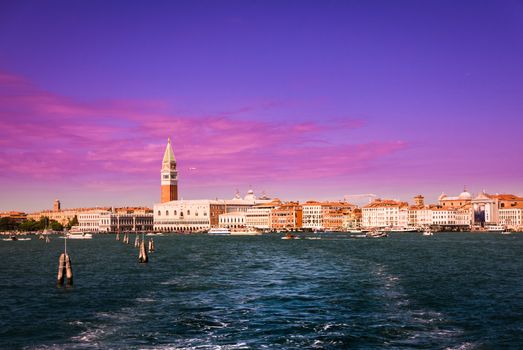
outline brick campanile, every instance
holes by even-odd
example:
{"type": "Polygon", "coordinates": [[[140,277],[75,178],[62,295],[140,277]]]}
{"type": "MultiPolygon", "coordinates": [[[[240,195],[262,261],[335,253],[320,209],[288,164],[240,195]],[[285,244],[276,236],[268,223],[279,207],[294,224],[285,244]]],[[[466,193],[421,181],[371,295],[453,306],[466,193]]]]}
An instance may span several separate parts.
{"type": "Polygon", "coordinates": [[[171,144],[170,136],[166,147],[162,163],[161,176],[161,203],[172,201],[178,199],[178,183],[176,166],[176,162],[171,144]]]}

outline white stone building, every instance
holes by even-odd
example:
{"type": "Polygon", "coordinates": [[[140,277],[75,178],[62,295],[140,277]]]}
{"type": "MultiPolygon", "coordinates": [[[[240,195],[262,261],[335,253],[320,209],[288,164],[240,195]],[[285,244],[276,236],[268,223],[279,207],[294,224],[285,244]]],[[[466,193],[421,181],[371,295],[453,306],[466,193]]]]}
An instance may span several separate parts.
{"type": "Polygon", "coordinates": [[[519,230],[523,229],[523,205],[519,204],[519,205],[507,208],[503,208],[499,209],[499,224],[510,229],[519,230]]]}
{"type": "Polygon", "coordinates": [[[76,228],[83,232],[115,232],[119,230],[122,232],[129,231],[152,231],[153,227],[153,214],[151,213],[140,212],[134,213],[115,213],[108,211],[97,211],[99,212],[83,213],[78,215],[79,224],[76,228]]]}
{"type": "Polygon", "coordinates": [[[322,203],[310,201],[302,204],[303,211],[302,222],[302,227],[308,229],[324,229],[323,220],[323,212],[322,203]]]}
{"type": "Polygon", "coordinates": [[[376,199],[376,200],[362,208],[362,226],[365,228],[396,228],[405,227],[408,220],[408,205],[406,202],[402,202],[391,200],[386,200],[376,199]]]}
{"type": "Polygon", "coordinates": [[[224,228],[234,229],[238,229],[245,228],[246,224],[246,212],[233,212],[229,213],[219,214],[219,227],[224,228]]]}
{"type": "Polygon", "coordinates": [[[175,231],[184,232],[201,232],[206,231],[212,227],[219,227],[219,216],[226,213],[241,212],[245,213],[250,208],[257,204],[270,202],[270,200],[257,200],[251,190],[242,200],[237,194],[235,198],[228,200],[179,200],[163,203],[155,204],[153,212],[154,216],[154,230],[169,232],[175,231]]]}

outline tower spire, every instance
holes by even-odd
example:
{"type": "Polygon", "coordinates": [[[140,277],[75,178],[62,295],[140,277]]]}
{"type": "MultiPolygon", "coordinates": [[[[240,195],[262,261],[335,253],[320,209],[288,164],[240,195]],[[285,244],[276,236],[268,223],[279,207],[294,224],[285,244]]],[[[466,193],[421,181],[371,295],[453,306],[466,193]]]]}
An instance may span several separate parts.
{"type": "Polygon", "coordinates": [[[171,139],[169,135],[168,142],[166,146],[162,162],[161,177],[161,203],[177,200],[178,198],[177,177],[176,162],[173,150],[171,144],[171,139]]]}

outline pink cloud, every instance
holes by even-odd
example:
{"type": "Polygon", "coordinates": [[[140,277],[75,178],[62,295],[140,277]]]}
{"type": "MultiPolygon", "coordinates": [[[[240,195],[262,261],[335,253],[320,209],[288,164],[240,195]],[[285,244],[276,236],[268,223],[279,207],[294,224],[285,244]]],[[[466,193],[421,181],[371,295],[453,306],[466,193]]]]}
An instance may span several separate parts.
{"type": "Polygon", "coordinates": [[[363,171],[379,160],[406,147],[405,142],[387,141],[358,144],[332,141],[331,135],[343,133],[348,135],[364,125],[362,120],[288,121],[267,121],[241,117],[272,108],[280,108],[281,104],[268,102],[257,106],[242,106],[231,112],[208,116],[173,115],[167,112],[169,106],[163,101],[105,101],[81,102],[42,90],[21,77],[0,71],[0,116],[2,124],[0,131],[0,177],[60,182],[67,181],[85,182],[117,186],[121,178],[137,182],[157,178],[166,138],[172,136],[182,178],[187,175],[203,184],[212,182],[219,176],[224,182],[245,179],[255,181],[330,178],[363,171]]]}

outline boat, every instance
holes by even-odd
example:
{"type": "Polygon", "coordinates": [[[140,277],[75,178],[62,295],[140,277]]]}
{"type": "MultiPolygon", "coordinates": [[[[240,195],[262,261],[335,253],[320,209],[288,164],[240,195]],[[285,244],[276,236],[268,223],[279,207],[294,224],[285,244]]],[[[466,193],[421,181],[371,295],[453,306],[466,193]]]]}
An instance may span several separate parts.
{"type": "Polygon", "coordinates": [[[147,233],[146,236],[163,236],[163,233],[161,232],[149,232],[151,233],[147,233]]]}
{"type": "Polygon", "coordinates": [[[384,238],[388,237],[388,236],[387,232],[381,231],[370,231],[372,232],[367,232],[366,235],[367,238],[384,238]]]}
{"type": "Polygon", "coordinates": [[[433,236],[433,232],[429,230],[425,230],[422,234],[424,236],[433,236]]]}
{"type": "Polygon", "coordinates": [[[512,232],[508,230],[505,230],[500,233],[503,235],[508,235],[512,234],[512,232]]]}
{"type": "Polygon", "coordinates": [[[286,240],[295,239],[299,239],[299,237],[290,233],[287,233],[285,236],[281,237],[281,239],[286,240]]]}
{"type": "Polygon", "coordinates": [[[20,238],[15,235],[10,235],[10,237],[2,240],[5,241],[28,241],[32,239],[30,238],[20,238]]]}
{"type": "Polygon", "coordinates": [[[210,235],[230,235],[230,230],[227,228],[221,228],[217,227],[219,228],[213,228],[209,229],[207,233],[210,235]]]}
{"type": "Polygon", "coordinates": [[[230,232],[231,235],[244,236],[248,236],[259,235],[263,234],[261,232],[254,230],[242,230],[236,231],[234,230],[230,232]]]}
{"type": "Polygon", "coordinates": [[[92,234],[90,233],[84,232],[77,230],[69,230],[71,231],[67,232],[63,238],[72,239],[92,239],[92,234]]]}
{"type": "Polygon", "coordinates": [[[501,233],[501,232],[505,231],[504,227],[499,225],[491,225],[486,227],[486,231],[491,232],[497,232],[501,233]]]}
{"type": "Polygon", "coordinates": [[[367,232],[369,231],[357,229],[354,229],[352,230],[347,231],[352,234],[362,234],[367,232]]]}

